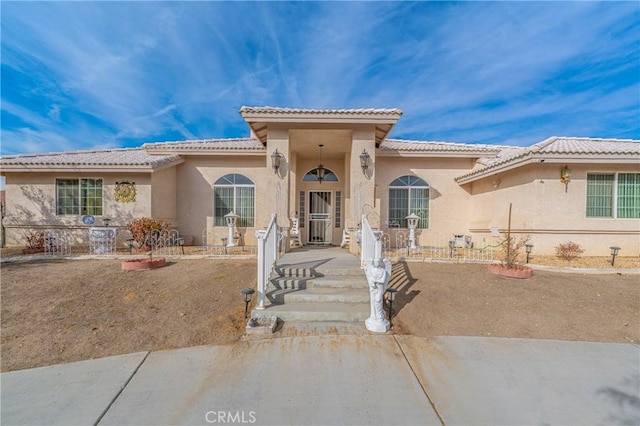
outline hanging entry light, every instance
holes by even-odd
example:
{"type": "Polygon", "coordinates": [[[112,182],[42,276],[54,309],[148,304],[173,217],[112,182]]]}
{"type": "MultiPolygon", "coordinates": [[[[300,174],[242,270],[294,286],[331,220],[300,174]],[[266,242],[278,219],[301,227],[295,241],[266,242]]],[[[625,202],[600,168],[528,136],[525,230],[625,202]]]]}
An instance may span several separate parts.
{"type": "Polygon", "coordinates": [[[318,166],[316,170],[317,178],[320,184],[324,179],[325,175],[325,169],[322,163],[322,152],[323,144],[319,144],[320,154],[320,161],[318,166]]]}

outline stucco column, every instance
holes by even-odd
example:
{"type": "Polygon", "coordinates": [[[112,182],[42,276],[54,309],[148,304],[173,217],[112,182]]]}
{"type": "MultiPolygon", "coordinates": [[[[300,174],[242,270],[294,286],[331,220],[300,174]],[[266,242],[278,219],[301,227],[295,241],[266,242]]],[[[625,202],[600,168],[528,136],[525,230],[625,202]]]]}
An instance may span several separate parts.
{"type": "Polygon", "coordinates": [[[273,213],[276,213],[278,217],[278,224],[285,232],[287,236],[290,225],[289,217],[290,207],[290,177],[291,155],[288,129],[274,128],[269,127],[267,134],[266,155],[265,164],[269,171],[266,175],[266,189],[267,193],[263,195],[264,205],[257,207],[256,216],[262,218],[270,218],[273,213]],[[276,149],[281,155],[280,166],[276,174],[272,169],[271,156],[276,149]]]}
{"type": "Polygon", "coordinates": [[[361,222],[361,215],[369,213],[373,211],[377,213],[369,214],[368,218],[372,227],[379,228],[379,207],[375,203],[375,160],[376,156],[375,139],[375,132],[373,126],[372,128],[353,131],[353,137],[350,155],[349,177],[350,193],[350,202],[348,207],[347,217],[354,227],[361,222]],[[364,149],[370,157],[368,169],[363,172],[360,162],[360,156],[364,149]]]}

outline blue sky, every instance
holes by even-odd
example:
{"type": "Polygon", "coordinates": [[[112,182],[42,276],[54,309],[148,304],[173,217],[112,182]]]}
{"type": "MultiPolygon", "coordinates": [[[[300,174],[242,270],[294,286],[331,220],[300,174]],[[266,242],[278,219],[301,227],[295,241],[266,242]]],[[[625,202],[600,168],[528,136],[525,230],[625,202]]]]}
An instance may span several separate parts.
{"type": "Polygon", "coordinates": [[[638,2],[466,2],[462,3],[420,2],[6,2],[1,2],[2,154],[139,146],[143,142],[248,136],[249,130],[237,111],[242,105],[317,108],[399,107],[405,112],[390,137],[454,142],[529,145],[553,135],[628,138],[640,139],[640,7],[638,2]]]}

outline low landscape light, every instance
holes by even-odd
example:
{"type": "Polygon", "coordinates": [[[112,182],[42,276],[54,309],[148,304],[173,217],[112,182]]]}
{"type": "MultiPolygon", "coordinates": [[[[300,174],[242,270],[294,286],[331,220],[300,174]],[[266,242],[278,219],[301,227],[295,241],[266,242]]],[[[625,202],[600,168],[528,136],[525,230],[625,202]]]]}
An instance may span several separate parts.
{"type": "Polygon", "coordinates": [[[128,245],[129,251],[129,253],[131,256],[134,245],[134,239],[132,238],[130,238],[126,240],[128,245]]]}
{"type": "Polygon", "coordinates": [[[526,263],[529,263],[530,255],[532,251],[533,245],[534,244],[525,244],[526,256],[526,263]]]}
{"type": "Polygon", "coordinates": [[[610,248],[612,257],[611,264],[613,267],[614,265],[615,259],[618,254],[618,253],[621,248],[617,246],[611,246],[610,248]]]}
{"type": "Polygon", "coordinates": [[[251,301],[253,295],[255,291],[254,289],[248,287],[244,287],[241,292],[244,296],[245,306],[245,318],[247,318],[248,306],[251,301]]]}
{"type": "Polygon", "coordinates": [[[391,327],[391,325],[393,310],[392,305],[393,307],[393,303],[395,300],[397,292],[397,289],[391,287],[386,289],[385,293],[387,293],[387,295],[389,303],[389,312],[388,316],[390,324],[391,327]]]}
{"type": "Polygon", "coordinates": [[[103,223],[105,227],[109,227],[109,226],[111,219],[109,218],[103,218],[103,223]]]}

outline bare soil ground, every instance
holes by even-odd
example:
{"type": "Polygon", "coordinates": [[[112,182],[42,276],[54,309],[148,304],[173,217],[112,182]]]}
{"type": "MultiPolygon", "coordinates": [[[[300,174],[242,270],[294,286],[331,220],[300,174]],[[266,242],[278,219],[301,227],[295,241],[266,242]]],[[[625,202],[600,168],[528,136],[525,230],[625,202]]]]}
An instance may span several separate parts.
{"type": "MultiPolygon", "coordinates": [[[[255,260],[189,259],[170,260],[166,267],[148,271],[122,272],[119,260],[48,260],[5,263],[1,267],[1,310],[0,317],[1,371],[8,371],[132,352],[167,349],[206,344],[224,344],[236,342],[245,330],[244,305],[240,289],[255,286],[256,264],[255,260]]],[[[574,274],[535,271],[532,279],[516,280],[488,274],[485,264],[409,263],[395,264],[391,285],[399,289],[398,298],[395,305],[394,332],[424,336],[447,335],[490,336],[614,342],[640,342],[640,276],[617,273],[601,275],[574,274]]],[[[623,258],[617,258],[616,267],[638,267],[638,258],[630,258],[628,265],[623,258]]]]}

